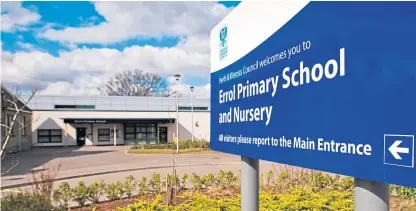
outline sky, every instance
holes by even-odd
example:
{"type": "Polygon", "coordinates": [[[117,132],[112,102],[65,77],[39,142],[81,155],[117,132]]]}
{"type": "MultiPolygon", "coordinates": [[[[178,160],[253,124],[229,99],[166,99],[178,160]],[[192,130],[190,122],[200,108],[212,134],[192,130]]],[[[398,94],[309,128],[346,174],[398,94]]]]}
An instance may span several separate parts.
{"type": "Polygon", "coordinates": [[[210,58],[209,35],[211,29],[236,6],[238,2],[82,2],[31,2],[1,2],[1,83],[12,90],[18,87],[24,90],[36,89],[41,95],[102,95],[96,87],[117,73],[129,70],[137,69],[158,74],[165,78],[169,85],[176,87],[174,76],[177,72],[183,76],[180,82],[179,91],[184,95],[190,95],[189,86],[195,86],[194,97],[209,97],[210,58]]]}

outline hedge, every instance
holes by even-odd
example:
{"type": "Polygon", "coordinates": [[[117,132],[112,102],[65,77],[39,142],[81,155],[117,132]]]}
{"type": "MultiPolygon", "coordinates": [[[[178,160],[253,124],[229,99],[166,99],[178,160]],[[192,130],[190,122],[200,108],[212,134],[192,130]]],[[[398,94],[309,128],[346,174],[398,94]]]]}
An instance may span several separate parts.
{"type": "MultiPolygon", "coordinates": [[[[179,141],[179,148],[182,149],[200,149],[209,150],[210,148],[210,144],[208,141],[202,140],[194,140],[193,142],[190,140],[185,140],[183,141],[179,141]]],[[[175,147],[177,146],[172,143],[167,143],[165,144],[138,144],[131,147],[131,149],[172,149],[177,148],[175,147]]]]}
{"type": "MultiPolygon", "coordinates": [[[[280,194],[264,192],[260,193],[260,210],[268,211],[271,210],[309,210],[332,211],[353,211],[353,198],[352,191],[346,190],[342,191],[330,190],[318,192],[314,192],[311,188],[307,189],[295,188],[289,192],[280,194]]],[[[240,211],[241,207],[240,203],[241,197],[239,194],[228,197],[224,197],[212,198],[209,196],[198,193],[193,193],[187,201],[176,206],[168,206],[161,202],[163,197],[159,194],[152,202],[140,201],[134,204],[129,205],[124,208],[118,208],[117,211],[133,211],[142,210],[163,211],[167,210],[178,211],[198,211],[202,210],[207,211],[240,211]]]]}

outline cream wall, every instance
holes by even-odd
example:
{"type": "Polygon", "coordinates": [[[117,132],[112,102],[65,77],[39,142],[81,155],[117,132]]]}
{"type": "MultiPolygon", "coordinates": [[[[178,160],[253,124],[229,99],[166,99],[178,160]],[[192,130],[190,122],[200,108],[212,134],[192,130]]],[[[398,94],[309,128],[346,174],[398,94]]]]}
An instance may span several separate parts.
{"type": "MultiPolygon", "coordinates": [[[[209,141],[210,125],[210,113],[208,112],[194,112],[194,118],[193,125],[192,122],[192,113],[190,112],[179,112],[179,139],[182,140],[191,139],[192,137],[192,125],[194,126],[194,139],[204,139],[208,141],[209,141]],[[194,125],[197,121],[198,123],[198,127],[194,125]]],[[[176,123],[173,127],[174,132],[176,133],[176,123]]]]}
{"type": "MultiPolygon", "coordinates": [[[[54,111],[33,111],[33,115],[36,120],[32,124],[32,137],[33,145],[38,146],[71,146],[76,145],[76,127],[83,127],[87,128],[86,145],[106,145],[113,144],[113,137],[110,142],[98,142],[98,128],[113,128],[115,124],[94,124],[93,136],[87,135],[91,133],[91,124],[65,124],[63,121],[64,118],[97,118],[101,119],[110,118],[176,118],[176,112],[112,112],[90,111],[54,111]],[[63,143],[37,143],[37,129],[62,129],[63,137],[63,143]],[[65,138],[65,128],[66,127],[67,135],[65,138]]],[[[209,142],[209,136],[210,116],[209,112],[194,112],[194,121],[192,124],[192,112],[179,112],[179,140],[191,139],[192,125],[194,125],[194,137],[195,139],[203,138],[209,142]],[[196,121],[200,127],[195,126],[196,121]]],[[[176,133],[176,123],[174,124],[158,124],[158,126],[168,126],[168,142],[173,142],[173,134],[176,133]]],[[[116,124],[117,128],[121,128],[123,131],[123,138],[117,138],[117,144],[124,144],[124,129],[123,124],[116,124]]]]}

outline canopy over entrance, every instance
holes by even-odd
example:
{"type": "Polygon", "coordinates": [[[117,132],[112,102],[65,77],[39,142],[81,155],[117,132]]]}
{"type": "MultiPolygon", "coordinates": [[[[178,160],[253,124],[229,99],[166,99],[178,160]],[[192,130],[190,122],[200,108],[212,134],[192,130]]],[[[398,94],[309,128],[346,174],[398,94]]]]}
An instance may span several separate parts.
{"type": "Polygon", "coordinates": [[[64,123],[85,124],[98,124],[117,123],[131,124],[148,123],[175,123],[175,118],[63,118],[64,122],[64,123]]]}

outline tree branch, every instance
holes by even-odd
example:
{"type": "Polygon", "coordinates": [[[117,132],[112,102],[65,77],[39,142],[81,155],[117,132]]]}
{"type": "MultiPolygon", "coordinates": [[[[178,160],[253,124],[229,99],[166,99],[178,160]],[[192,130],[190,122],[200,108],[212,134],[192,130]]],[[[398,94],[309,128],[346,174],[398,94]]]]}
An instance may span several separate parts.
{"type": "Polygon", "coordinates": [[[16,164],[15,162],[10,168],[6,170],[1,172],[1,176],[3,176],[3,175],[8,173],[15,167],[20,163],[19,160],[16,160],[16,164]]]}
{"type": "Polygon", "coordinates": [[[135,70],[130,70],[116,74],[111,78],[105,82],[99,85],[97,88],[101,93],[105,93],[110,96],[171,96],[177,92],[172,92],[168,87],[166,82],[164,78],[154,73],[145,72],[139,69],[133,69],[135,70]]]}
{"type": "MultiPolygon", "coordinates": [[[[8,127],[7,134],[3,143],[3,145],[1,148],[0,156],[2,160],[3,159],[5,158],[5,153],[4,153],[11,136],[14,131],[13,128],[19,114],[27,105],[34,96],[36,92],[36,90],[32,90],[32,93],[28,100],[25,102],[18,97],[18,95],[14,95],[10,96],[12,97],[14,101],[8,99],[4,99],[5,101],[10,103],[15,107],[15,111],[11,122],[9,126],[6,127],[8,127]],[[23,102],[23,106],[19,109],[17,102],[19,101],[23,102]]],[[[19,89],[17,87],[16,93],[20,93],[19,89]]],[[[7,121],[6,124],[8,124],[7,121]]]]}
{"type": "Polygon", "coordinates": [[[6,129],[10,129],[8,128],[10,127],[4,124],[0,124],[0,126],[5,127],[6,129]]]}

